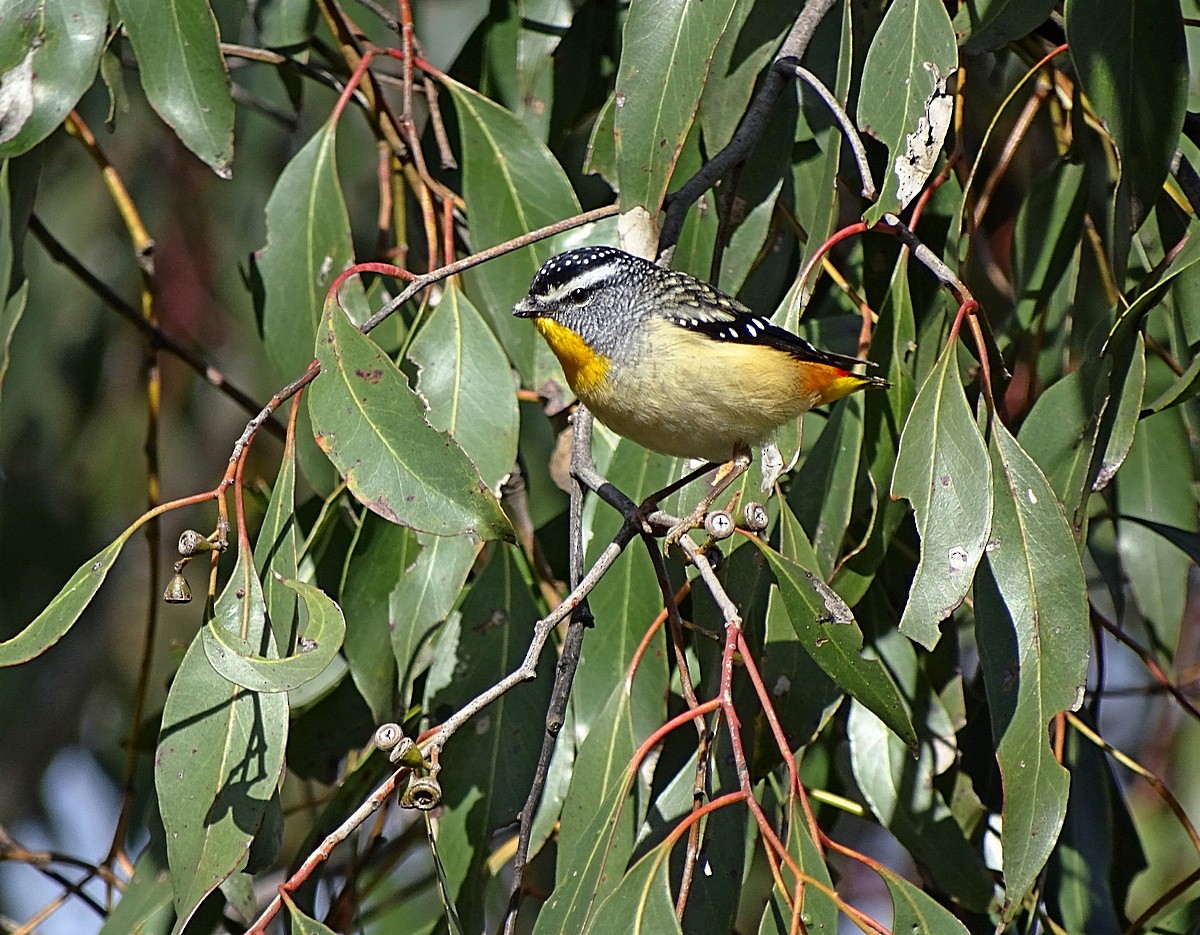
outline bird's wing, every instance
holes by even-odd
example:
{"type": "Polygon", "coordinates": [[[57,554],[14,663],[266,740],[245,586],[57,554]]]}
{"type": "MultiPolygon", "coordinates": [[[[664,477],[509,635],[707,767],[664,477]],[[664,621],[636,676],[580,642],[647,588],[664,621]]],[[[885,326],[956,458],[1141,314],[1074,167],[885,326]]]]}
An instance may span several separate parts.
{"type": "Polygon", "coordinates": [[[678,310],[667,317],[676,326],[702,334],[714,340],[753,344],[775,348],[799,360],[849,369],[861,364],[875,366],[872,362],[819,349],[796,335],[755,314],[740,303],[703,282],[680,274],[668,285],[674,305],[678,310]]]}

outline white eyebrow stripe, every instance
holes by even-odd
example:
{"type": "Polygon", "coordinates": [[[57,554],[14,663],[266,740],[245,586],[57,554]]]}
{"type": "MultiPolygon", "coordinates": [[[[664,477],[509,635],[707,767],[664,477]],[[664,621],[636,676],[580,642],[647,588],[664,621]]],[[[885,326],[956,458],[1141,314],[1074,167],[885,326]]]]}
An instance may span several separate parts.
{"type": "Polygon", "coordinates": [[[584,265],[580,264],[578,269],[564,282],[555,286],[548,291],[548,295],[555,296],[577,289],[586,289],[600,284],[610,278],[609,272],[610,264],[584,265]]]}

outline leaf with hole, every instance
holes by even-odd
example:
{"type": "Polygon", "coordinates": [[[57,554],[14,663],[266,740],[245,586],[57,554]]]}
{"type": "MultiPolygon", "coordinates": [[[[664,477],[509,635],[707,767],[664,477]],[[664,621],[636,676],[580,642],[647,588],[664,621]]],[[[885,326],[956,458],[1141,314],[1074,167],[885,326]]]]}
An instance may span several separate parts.
{"type": "Polygon", "coordinates": [[[935,167],[953,115],[954,103],[946,84],[959,65],[953,29],[941,0],[899,0],[890,5],[869,47],[863,69],[857,119],[860,128],[877,138],[888,147],[889,162],[878,200],[862,215],[865,222],[873,225],[889,212],[898,213],[919,194],[935,167]]]}
{"type": "Polygon", "coordinates": [[[0,159],[27,153],[59,127],[94,81],[105,42],[109,4],[103,0],[14,0],[3,5],[0,42],[0,159]]]}
{"type": "Polygon", "coordinates": [[[938,625],[958,607],[965,597],[990,535],[992,512],[991,468],[987,451],[968,406],[959,372],[957,342],[946,345],[940,358],[917,395],[901,435],[892,482],[892,495],[911,501],[921,542],[920,558],[900,624],[901,632],[931,650],[941,636],[938,625]]]}

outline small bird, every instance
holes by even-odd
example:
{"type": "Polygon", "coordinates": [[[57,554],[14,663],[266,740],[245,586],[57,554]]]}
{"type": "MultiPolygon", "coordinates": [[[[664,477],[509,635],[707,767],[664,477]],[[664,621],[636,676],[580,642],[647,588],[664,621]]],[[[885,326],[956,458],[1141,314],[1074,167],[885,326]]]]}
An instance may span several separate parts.
{"type": "Polygon", "coordinates": [[[819,350],[797,336],[773,324],[701,280],[611,247],[587,246],[561,253],[548,260],[534,277],[528,295],[514,307],[514,316],[530,318],[555,354],[575,395],[609,428],[651,450],[680,457],[727,463],[736,453],[771,441],[778,427],[813,408],[869,386],[888,387],[886,380],[850,372],[862,360],[819,350]]]}

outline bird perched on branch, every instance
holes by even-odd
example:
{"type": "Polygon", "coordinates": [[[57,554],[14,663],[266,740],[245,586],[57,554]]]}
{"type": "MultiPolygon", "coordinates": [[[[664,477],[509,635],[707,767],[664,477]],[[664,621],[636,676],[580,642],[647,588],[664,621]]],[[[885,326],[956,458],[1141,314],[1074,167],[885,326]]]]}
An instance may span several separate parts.
{"type": "Polygon", "coordinates": [[[589,246],[570,250],[548,260],[533,278],[528,295],[515,306],[515,316],[531,319],[558,358],[573,392],[608,428],[652,450],[675,456],[726,463],[738,452],[771,442],[778,427],[813,408],[867,387],[888,387],[885,380],[852,372],[861,360],[820,350],[790,332],[776,326],[703,281],[614,248],[589,246]]]}

